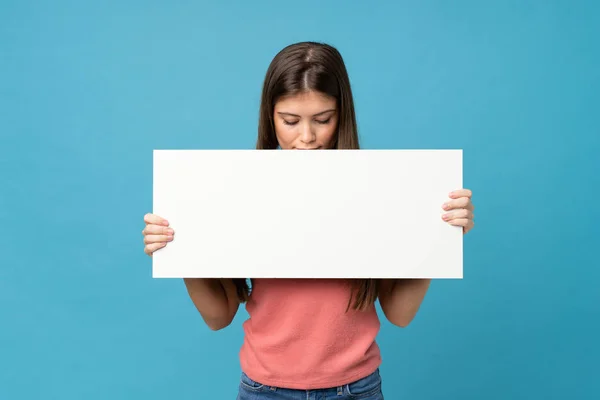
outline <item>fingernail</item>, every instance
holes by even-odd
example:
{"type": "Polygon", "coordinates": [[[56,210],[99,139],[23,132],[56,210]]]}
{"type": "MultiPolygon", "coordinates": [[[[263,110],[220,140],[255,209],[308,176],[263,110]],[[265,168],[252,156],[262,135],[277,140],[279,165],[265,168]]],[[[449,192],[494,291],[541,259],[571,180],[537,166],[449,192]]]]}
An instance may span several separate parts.
{"type": "Polygon", "coordinates": [[[168,226],[169,225],[168,221],[164,220],[166,221],[163,221],[163,225],[168,226]]]}
{"type": "Polygon", "coordinates": [[[167,234],[169,235],[173,235],[174,234],[174,230],[170,228],[167,230],[167,234]]]}
{"type": "Polygon", "coordinates": [[[442,208],[446,210],[447,208],[448,210],[448,204],[446,203],[444,203],[442,207],[442,208]]]}
{"type": "Polygon", "coordinates": [[[172,241],[173,240],[173,236],[172,235],[168,235],[167,238],[167,240],[172,241]]]}
{"type": "Polygon", "coordinates": [[[447,214],[445,214],[441,217],[445,220],[448,220],[449,219],[449,215],[447,214]]]}

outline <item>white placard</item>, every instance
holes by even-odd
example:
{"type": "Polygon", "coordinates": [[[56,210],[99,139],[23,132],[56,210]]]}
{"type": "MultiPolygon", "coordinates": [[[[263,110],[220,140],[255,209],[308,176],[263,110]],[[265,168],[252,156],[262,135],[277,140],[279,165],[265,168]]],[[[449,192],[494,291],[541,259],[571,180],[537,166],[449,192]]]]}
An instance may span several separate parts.
{"type": "Polygon", "coordinates": [[[319,150],[307,151],[267,150],[155,150],[153,169],[153,213],[167,219],[175,232],[174,240],[153,255],[153,277],[322,278],[463,278],[463,228],[450,225],[441,219],[443,205],[451,190],[462,188],[462,150],[319,150]]]}

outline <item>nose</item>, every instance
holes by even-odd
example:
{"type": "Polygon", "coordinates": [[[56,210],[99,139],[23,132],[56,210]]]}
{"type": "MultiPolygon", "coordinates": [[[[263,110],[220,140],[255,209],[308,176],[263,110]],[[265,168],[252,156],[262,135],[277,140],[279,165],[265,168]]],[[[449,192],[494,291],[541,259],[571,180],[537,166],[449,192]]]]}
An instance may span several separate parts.
{"type": "Polygon", "coordinates": [[[304,123],[301,129],[300,136],[300,141],[303,143],[308,144],[315,141],[316,140],[316,136],[312,130],[312,126],[308,123],[304,123]]]}

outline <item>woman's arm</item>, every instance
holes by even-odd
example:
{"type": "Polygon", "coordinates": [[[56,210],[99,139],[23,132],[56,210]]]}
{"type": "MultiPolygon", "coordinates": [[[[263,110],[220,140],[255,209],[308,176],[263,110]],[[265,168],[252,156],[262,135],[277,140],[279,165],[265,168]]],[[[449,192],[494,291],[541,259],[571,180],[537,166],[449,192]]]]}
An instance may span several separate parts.
{"type": "Polygon", "coordinates": [[[239,303],[236,292],[236,287],[231,279],[184,278],[185,283],[189,296],[205,322],[212,330],[219,330],[225,328],[231,323],[235,316],[239,307],[239,303]]]}
{"type": "Polygon", "coordinates": [[[413,319],[417,313],[430,285],[431,279],[386,279],[381,281],[379,299],[383,311],[387,319],[393,324],[400,327],[406,327],[413,319]]]}
{"type": "MultiPolygon", "coordinates": [[[[387,319],[393,324],[401,327],[405,327],[410,323],[417,313],[431,283],[431,279],[388,279],[381,281],[379,299],[383,311],[387,319]]],[[[451,225],[462,226],[464,235],[474,227],[473,216],[474,205],[471,200],[472,195],[472,191],[468,189],[458,189],[449,194],[450,200],[441,207],[448,212],[441,217],[451,225]]]]}

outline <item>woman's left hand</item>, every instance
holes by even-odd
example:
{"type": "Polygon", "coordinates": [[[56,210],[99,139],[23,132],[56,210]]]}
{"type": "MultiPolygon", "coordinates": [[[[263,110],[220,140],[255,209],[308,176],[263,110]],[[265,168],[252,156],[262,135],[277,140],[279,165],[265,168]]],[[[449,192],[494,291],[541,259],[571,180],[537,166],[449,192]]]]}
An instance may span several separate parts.
{"type": "Polygon", "coordinates": [[[474,207],[471,201],[472,193],[470,189],[461,189],[451,192],[449,196],[450,200],[442,205],[442,208],[447,212],[442,215],[442,219],[452,225],[463,227],[463,234],[465,234],[473,228],[474,224],[474,213],[473,215],[474,207]]]}

